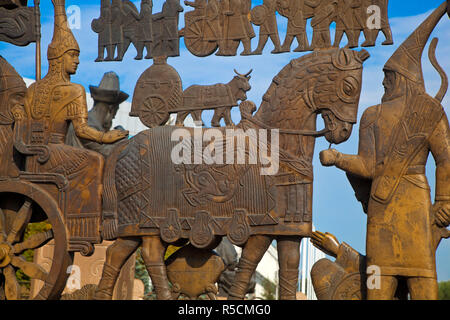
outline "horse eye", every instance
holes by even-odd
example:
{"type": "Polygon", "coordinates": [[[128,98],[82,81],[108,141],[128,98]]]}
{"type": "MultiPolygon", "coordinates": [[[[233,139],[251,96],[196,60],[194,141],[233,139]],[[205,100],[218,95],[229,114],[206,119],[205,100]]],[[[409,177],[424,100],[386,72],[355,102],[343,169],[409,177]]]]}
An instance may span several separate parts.
{"type": "Polygon", "coordinates": [[[357,80],[352,77],[348,77],[343,80],[342,87],[343,93],[348,96],[352,96],[355,95],[357,89],[356,89],[358,85],[357,80]]]}

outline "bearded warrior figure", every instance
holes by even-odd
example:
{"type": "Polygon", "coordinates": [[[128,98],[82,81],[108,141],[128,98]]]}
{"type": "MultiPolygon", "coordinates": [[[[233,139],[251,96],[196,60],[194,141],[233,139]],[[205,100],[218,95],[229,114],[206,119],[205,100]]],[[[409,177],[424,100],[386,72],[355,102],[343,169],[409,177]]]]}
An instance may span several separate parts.
{"type": "MultiPolygon", "coordinates": [[[[447,81],[443,81],[443,85],[435,99],[426,93],[421,64],[422,53],[431,33],[448,8],[446,2],[439,6],[397,50],[384,67],[385,77],[383,84],[385,88],[385,94],[380,105],[368,108],[363,115],[360,127],[360,141],[358,155],[345,155],[333,149],[321,152],[321,163],[326,166],[334,165],[346,172],[357,192],[357,196],[363,204],[368,215],[366,244],[367,266],[377,266],[380,271],[380,286],[368,290],[367,299],[393,299],[397,288],[405,281],[412,299],[437,299],[438,293],[435,258],[435,250],[441,238],[442,230],[450,224],[450,132],[448,120],[441,103],[447,89],[447,81]],[[435,202],[433,206],[430,197],[430,189],[425,173],[425,167],[430,151],[436,161],[436,187],[435,202]]],[[[447,78],[435,60],[434,51],[437,42],[435,38],[431,44],[430,57],[433,64],[440,72],[442,79],[447,78]]]]}
{"type": "Polygon", "coordinates": [[[71,75],[75,74],[79,63],[79,56],[80,50],[76,40],[68,27],[64,0],[52,0],[55,10],[54,35],[47,52],[49,65],[49,70],[46,76],[29,87],[25,99],[25,104],[28,121],[28,127],[24,130],[28,136],[25,140],[32,145],[47,145],[50,152],[49,161],[42,163],[37,156],[28,157],[25,171],[37,173],[58,173],[63,175],[70,181],[67,193],[66,221],[72,237],[92,237],[93,244],[99,241],[98,231],[101,209],[103,159],[101,155],[95,152],[72,147],[64,144],[69,124],[73,124],[76,135],[81,138],[101,143],[112,143],[126,137],[129,132],[116,130],[105,132],[99,131],[88,126],[88,116],[85,89],[80,85],[70,82],[71,75]],[[80,224],[87,223],[93,228],[87,228],[88,234],[74,234],[78,232],[86,232],[72,227],[80,224]]]}
{"type": "Polygon", "coordinates": [[[26,85],[20,76],[16,71],[4,58],[0,56],[0,154],[3,160],[0,164],[0,178],[5,177],[19,177],[19,169],[13,161],[13,123],[20,120],[25,117],[25,113],[23,107],[26,90],[26,85]]]}

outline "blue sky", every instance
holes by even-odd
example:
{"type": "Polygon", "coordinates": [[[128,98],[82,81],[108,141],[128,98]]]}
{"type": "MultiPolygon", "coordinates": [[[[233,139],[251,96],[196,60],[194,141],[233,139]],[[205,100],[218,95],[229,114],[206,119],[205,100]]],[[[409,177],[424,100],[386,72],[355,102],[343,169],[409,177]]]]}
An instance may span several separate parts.
{"type": "MultiPolygon", "coordinates": [[[[314,224],[318,230],[335,234],[339,240],[347,242],[360,252],[365,253],[366,218],[343,172],[335,168],[323,168],[318,159],[318,152],[328,148],[328,143],[322,138],[317,140],[314,164],[315,181],[314,186],[314,224]]],[[[237,57],[218,57],[214,55],[204,58],[195,57],[186,50],[181,39],[181,56],[169,59],[169,63],[177,69],[183,81],[183,88],[196,84],[209,84],[229,81],[232,77],[234,67],[243,74],[253,68],[251,83],[252,88],[247,97],[259,105],[262,97],[269,86],[272,78],[291,60],[299,57],[303,54],[289,53],[278,55],[270,55],[273,45],[269,40],[262,56],[237,57]]],[[[383,94],[382,80],[383,76],[382,67],[394,51],[431,11],[443,2],[439,0],[411,0],[406,2],[401,0],[391,0],[389,4],[389,15],[395,43],[393,46],[380,46],[385,37],[380,33],[376,47],[367,49],[372,57],[365,63],[362,93],[359,111],[359,118],[367,107],[379,103],[383,94]]],[[[82,1],[66,0],[66,6],[77,5],[81,7],[81,29],[73,31],[82,49],[78,74],[71,78],[73,82],[80,83],[88,90],[89,85],[97,85],[105,72],[114,71],[120,76],[122,89],[132,96],[136,82],[142,72],[152,64],[150,60],[134,61],[135,51],[131,46],[123,62],[97,63],[93,62],[97,56],[97,35],[90,28],[91,21],[99,16],[100,0],[82,1]]],[[[17,70],[23,77],[34,78],[34,45],[23,48],[1,43],[0,52],[17,70]]],[[[433,34],[441,39],[437,49],[437,57],[444,70],[450,73],[450,19],[446,16],[441,21],[433,34]]],[[[48,66],[45,56],[47,47],[51,40],[53,31],[53,9],[50,0],[43,0],[41,5],[42,17],[42,69],[45,76],[48,66]]],[[[450,240],[442,242],[437,253],[438,280],[450,280],[450,240]]],[[[440,79],[424,53],[423,68],[428,94],[435,95],[440,86],[440,79]]],[[[335,148],[342,152],[352,154],[357,153],[359,123],[356,124],[351,139],[335,148]]],[[[434,198],[434,161],[430,156],[427,172],[434,198]]],[[[286,28],[286,19],[278,15],[280,38],[283,42],[286,28]]],[[[154,12],[159,12],[163,2],[162,0],[154,0],[154,12]]],[[[239,122],[239,111],[233,110],[233,121],[239,122]]],[[[447,95],[443,103],[448,114],[449,99],[447,95]]],[[[211,112],[204,112],[204,119],[208,122],[211,116],[211,112]]],[[[252,48],[257,47],[257,36],[252,43],[252,48]]],[[[308,37],[311,42],[312,30],[309,29],[308,37]]],[[[180,29],[184,24],[183,19],[180,19],[180,29]]],[[[259,4],[263,1],[253,1],[253,5],[259,4]]],[[[138,8],[140,1],[134,1],[138,8]]],[[[237,52],[243,51],[241,46],[237,52]]],[[[192,10],[185,7],[185,11],[192,10]]],[[[295,40],[292,49],[296,45],[295,40]]]]}

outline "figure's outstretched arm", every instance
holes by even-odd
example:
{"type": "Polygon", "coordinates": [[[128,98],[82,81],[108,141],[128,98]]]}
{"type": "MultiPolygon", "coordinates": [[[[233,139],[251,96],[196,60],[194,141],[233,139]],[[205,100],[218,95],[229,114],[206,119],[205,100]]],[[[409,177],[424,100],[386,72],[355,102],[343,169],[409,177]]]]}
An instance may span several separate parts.
{"type": "Polygon", "coordinates": [[[436,163],[436,185],[435,202],[433,210],[435,215],[436,223],[440,227],[446,227],[450,225],[450,145],[450,134],[449,123],[446,115],[444,115],[431,136],[429,140],[429,147],[432,153],[436,163]]]}
{"type": "Polygon", "coordinates": [[[76,135],[80,138],[100,143],[110,144],[122,139],[128,136],[128,131],[114,130],[104,133],[106,132],[99,131],[93,128],[88,125],[88,117],[86,101],[86,97],[84,89],[80,89],[80,96],[70,103],[67,108],[67,114],[68,120],[72,121],[76,135]]]}
{"type": "Polygon", "coordinates": [[[113,143],[127,137],[128,135],[128,131],[116,130],[112,130],[105,133],[97,130],[93,128],[88,125],[87,118],[80,118],[82,117],[72,120],[74,127],[76,135],[80,138],[97,142],[103,144],[103,143],[108,144],[113,143]]]}
{"type": "Polygon", "coordinates": [[[375,141],[374,132],[372,128],[374,120],[374,113],[377,110],[371,109],[365,112],[361,121],[359,135],[359,148],[358,155],[349,155],[343,154],[334,149],[327,150],[320,152],[320,159],[323,166],[335,166],[349,173],[363,178],[370,179],[374,176],[376,158],[375,157],[375,141]]]}

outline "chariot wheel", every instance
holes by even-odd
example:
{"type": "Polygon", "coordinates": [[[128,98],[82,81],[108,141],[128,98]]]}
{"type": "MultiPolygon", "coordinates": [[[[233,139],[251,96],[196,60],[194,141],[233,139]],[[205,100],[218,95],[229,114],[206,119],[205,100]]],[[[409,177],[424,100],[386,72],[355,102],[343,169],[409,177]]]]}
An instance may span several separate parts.
{"type": "Polygon", "coordinates": [[[58,299],[64,288],[68,277],[67,267],[72,264],[73,254],[68,253],[65,227],[62,218],[62,214],[55,200],[43,189],[31,183],[19,181],[0,182],[0,300],[11,300],[34,299],[41,300],[58,299]],[[45,263],[39,265],[36,261],[38,250],[49,243],[53,250],[46,256],[45,263]]]}
{"type": "Polygon", "coordinates": [[[218,46],[218,42],[214,41],[204,40],[204,25],[205,23],[203,19],[199,19],[197,20],[191,21],[188,23],[186,23],[184,39],[186,47],[190,52],[196,56],[200,57],[204,57],[208,56],[212,54],[217,50],[218,46]]]}
{"type": "Polygon", "coordinates": [[[164,98],[158,95],[151,95],[144,100],[139,113],[139,117],[143,124],[150,128],[158,127],[165,124],[169,120],[170,116],[168,109],[167,104],[164,99],[164,98]]]}

